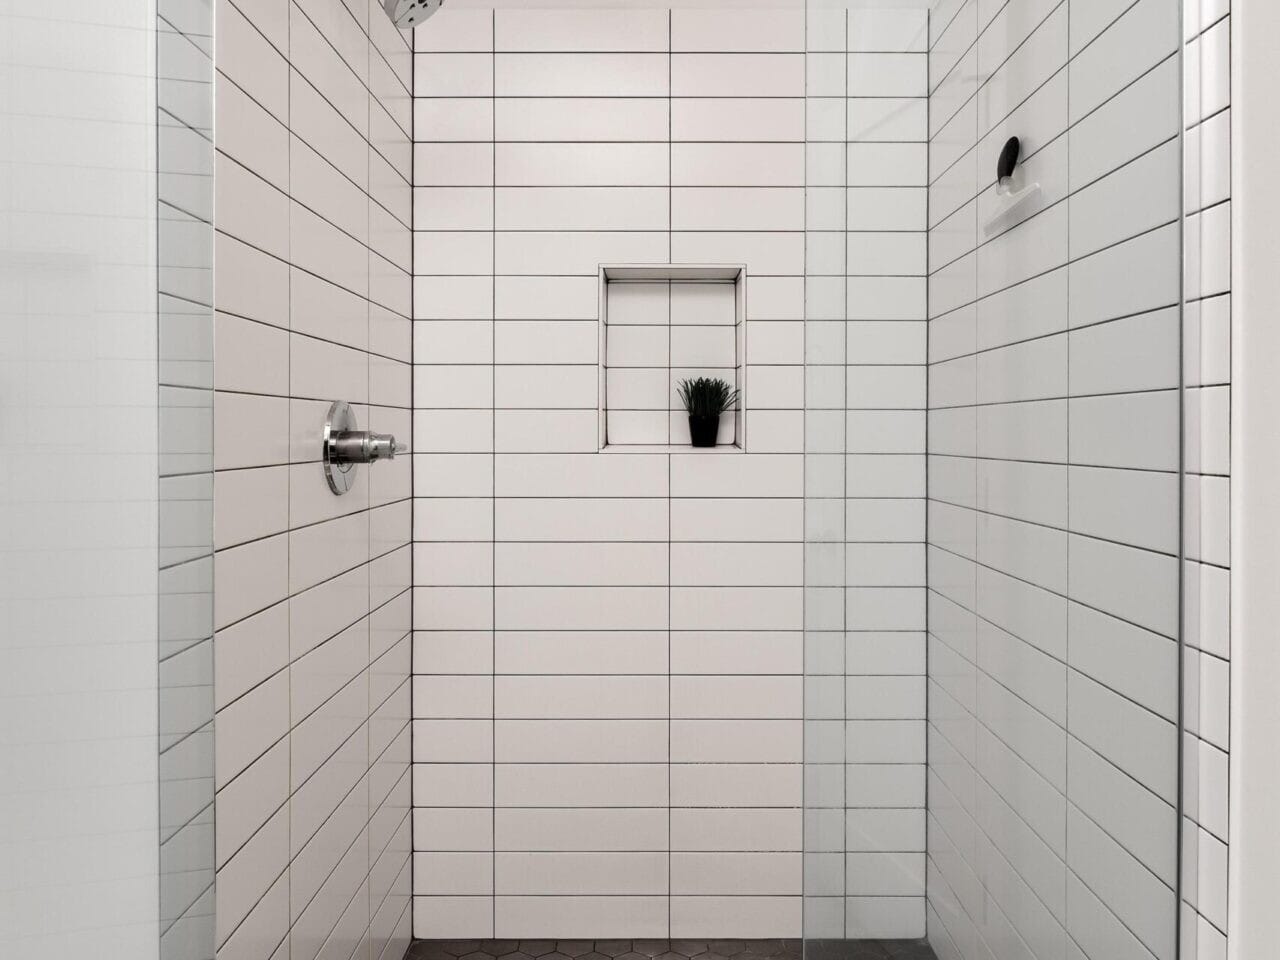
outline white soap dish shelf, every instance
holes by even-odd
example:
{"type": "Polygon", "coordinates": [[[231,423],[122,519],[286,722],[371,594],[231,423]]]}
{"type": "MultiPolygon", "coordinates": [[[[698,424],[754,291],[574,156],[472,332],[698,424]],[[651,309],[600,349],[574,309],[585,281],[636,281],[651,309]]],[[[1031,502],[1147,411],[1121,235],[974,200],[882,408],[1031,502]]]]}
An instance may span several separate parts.
{"type": "Polygon", "coordinates": [[[1014,222],[1041,196],[1042,191],[1040,183],[1033,183],[1013,192],[1001,187],[996,190],[1003,201],[998,210],[984,223],[984,232],[989,235],[1014,222]]]}

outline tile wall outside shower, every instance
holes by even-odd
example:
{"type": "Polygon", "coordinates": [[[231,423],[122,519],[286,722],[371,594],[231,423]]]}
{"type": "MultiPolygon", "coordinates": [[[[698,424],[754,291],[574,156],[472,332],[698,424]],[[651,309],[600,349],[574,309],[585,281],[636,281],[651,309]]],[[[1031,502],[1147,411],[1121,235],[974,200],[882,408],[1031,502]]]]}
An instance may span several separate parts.
{"type": "Polygon", "coordinates": [[[90,954],[114,960],[157,955],[160,834],[157,812],[157,617],[158,493],[155,73],[149,55],[157,5],[140,2],[0,5],[0,171],[0,439],[11,452],[0,490],[0,770],[0,957],[61,957],[90,954]]]}
{"type": "MultiPolygon", "coordinates": [[[[929,563],[929,937],[939,956],[1175,960],[1177,871],[1180,389],[1180,13],[1175,0],[1123,3],[945,0],[933,12],[931,28],[929,563]],[[994,160],[1009,135],[1022,137],[1021,184],[1039,182],[1044,195],[1023,222],[988,233],[984,226],[996,206],[994,160]]],[[[1222,356],[1225,316],[1209,309],[1189,342],[1205,342],[1210,364],[1222,356]]],[[[1215,189],[1225,174],[1222,138],[1211,151],[1215,189]]],[[[1209,796],[1204,816],[1221,827],[1221,796],[1209,796]]],[[[1217,650],[1226,637],[1215,621],[1202,641],[1217,650]]],[[[1215,585],[1213,563],[1188,566],[1215,585]]],[[[1213,735],[1202,754],[1220,762],[1213,735]]],[[[1210,729],[1226,719],[1214,709],[1210,729]]]]}
{"type": "MultiPolygon", "coordinates": [[[[707,10],[445,10],[416,33],[415,275],[414,930],[419,937],[799,937],[801,929],[805,583],[806,103],[805,20],[800,11],[753,10],[749,19],[707,10]],[[631,262],[747,264],[748,453],[597,452],[598,265],[631,262]]],[[[917,913],[886,911],[894,929],[850,930],[853,936],[910,936],[924,931],[921,873],[923,782],[903,787],[881,759],[924,760],[898,746],[914,737],[870,714],[848,726],[879,792],[849,795],[850,877],[823,864],[834,900],[849,892],[852,918],[864,898],[914,896],[917,913]]],[[[858,370],[858,411],[923,407],[923,393],[897,365],[925,362],[923,339],[899,338],[909,324],[857,327],[869,365],[858,370]]],[[[922,498],[923,437],[913,463],[856,456],[859,497],[922,498]]],[[[838,582],[836,646],[843,647],[843,584],[879,588],[888,569],[918,590],[913,630],[923,621],[922,566],[903,555],[890,564],[854,548],[849,577],[838,582]]],[[[822,105],[844,117],[843,71],[872,66],[871,56],[846,56],[843,18],[809,81],[830,94],[822,105]]],[[[922,285],[864,282],[878,320],[923,319],[922,285]]],[[[923,155],[862,144],[869,174],[896,185],[898,168],[923,172],[923,155]]],[[[924,670],[887,637],[864,635],[893,672],[924,670]]],[[[923,48],[891,67],[920,74],[920,87],[897,95],[924,97],[923,48]]],[[[923,728],[923,704],[909,695],[871,709],[903,710],[923,728]]],[[[915,533],[857,534],[851,541],[922,539],[915,533]]],[[[844,285],[844,251],[827,245],[837,264],[827,272],[844,285]]],[[[836,196],[833,228],[843,234],[844,196],[836,196]]],[[[843,453],[844,423],[823,441],[843,453]]],[[[848,109],[875,114],[876,103],[849,101],[848,109]]],[[[907,251],[902,273],[923,272],[907,251]]]]}
{"type": "Polygon", "coordinates": [[[375,0],[221,0],[217,6],[215,612],[217,935],[219,960],[400,959],[410,937],[410,596],[411,472],[407,459],[366,468],[345,498],[331,495],[318,462],[320,430],[330,401],[349,400],[370,428],[405,435],[410,431],[412,58],[408,37],[395,30],[375,0]]]}

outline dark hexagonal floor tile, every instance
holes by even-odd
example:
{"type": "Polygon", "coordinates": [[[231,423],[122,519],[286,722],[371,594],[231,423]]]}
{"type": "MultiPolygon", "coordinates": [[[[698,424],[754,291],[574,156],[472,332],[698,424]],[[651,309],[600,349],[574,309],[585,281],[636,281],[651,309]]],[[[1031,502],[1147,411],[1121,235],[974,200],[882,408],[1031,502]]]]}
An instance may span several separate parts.
{"type": "Polygon", "coordinates": [[[629,940],[598,940],[594,942],[594,947],[597,952],[609,958],[616,958],[631,952],[632,942],[629,940]]]}
{"type": "Polygon", "coordinates": [[[422,941],[414,944],[407,955],[408,960],[454,960],[454,956],[436,942],[432,941],[422,941]]]}
{"type": "Polygon", "coordinates": [[[936,960],[936,956],[926,940],[900,940],[896,941],[882,941],[881,944],[888,956],[899,960],[936,960]]]}
{"type": "Polygon", "coordinates": [[[707,941],[687,940],[672,939],[671,944],[671,952],[690,958],[698,956],[707,952],[708,946],[707,941]]]}
{"type": "Polygon", "coordinates": [[[849,941],[826,939],[814,939],[804,943],[804,954],[805,960],[855,960],[854,955],[857,949],[852,946],[855,941],[849,941]]]}
{"type": "Polygon", "coordinates": [[[668,952],[670,948],[670,944],[668,940],[634,940],[632,948],[634,952],[650,958],[654,958],[668,952]]]}
{"type": "Polygon", "coordinates": [[[448,953],[456,957],[462,957],[468,954],[476,952],[481,949],[479,940],[443,940],[438,942],[439,947],[448,953]]]}
{"type": "Polygon", "coordinates": [[[702,941],[696,940],[524,940],[485,940],[419,941],[410,948],[405,960],[573,960],[938,960],[925,940],[880,941],[771,939],[702,941]]]}
{"type": "Polygon", "coordinates": [[[714,940],[709,942],[709,950],[721,956],[728,958],[732,958],[737,956],[745,951],[746,947],[744,941],[732,940],[714,940]]]}

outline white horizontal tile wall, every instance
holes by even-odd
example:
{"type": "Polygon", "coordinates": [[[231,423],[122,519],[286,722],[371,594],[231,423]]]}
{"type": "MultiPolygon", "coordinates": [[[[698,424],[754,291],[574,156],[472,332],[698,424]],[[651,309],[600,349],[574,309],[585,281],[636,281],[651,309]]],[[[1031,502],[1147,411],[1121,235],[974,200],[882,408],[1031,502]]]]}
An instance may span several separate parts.
{"type": "Polygon", "coordinates": [[[925,529],[926,311],[927,15],[924,10],[810,9],[809,13],[806,154],[806,555],[806,843],[805,936],[819,938],[913,938],[925,931],[925,529]]]}
{"type": "MultiPolygon", "coordinates": [[[[598,265],[610,262],[745,262],[760,297],[760,322],[797,345],[781,362],[765,351],[754,369],[802,378],[803,155],[728,166],[727,140],[751,149],[799,138],[786,113],[738,130],[675,132],[676,103],[736,106],[738,92],[719,89],[708,42],[706,19],[663,10],[444,11],[418,33],[416,340],[418,418],[415,646],[415,930],[419,936],[687,936],[755,930],[761,935],[799,935],[802,525],[802,392],[781,390],[763,412],[761,452],[727,470],[721,456],[597,453],[598,265]],[[451,71],[470,80],[434,87],[422,79],[451,71]],[[465,126],[449,113],[483,118],[465,126]]],[[[632,416],[630,436],[665,445],[672,432],[670,366],[678,330],[661,286],[661,326],[646,324],[645,304],[612,303],[611,406],[632,416]]],[[[803,118],[803,76],[788,81],[794,62],[751,51],[734,60],[780,81],[778,101],[803,118]]]]}
{"type": "MultiPolygon", "coordinates": [[[[805,22],[799,11],[765,11],[751,28],[707,10],[445,10],[417,35],[416,252],[415,931],[420,937],[800,936],[801,925],[805,504],[805,22]],[[600,263],[745,263],[748,276],[750,452],[737,457],[700,453],[597,453],[597,273],[600,263]],[[435,89],[422,78],[448,75],[435,89]]],[[[923,850],[923,830],[902,842],[904,823],[869,818],[863,850],[923,850]]],[[[923,497],[919,468],[869,474],[864,484],[923,497]]],[[[915,307],[887,285],[864,298],[895,323],[915,307]]],[[[662,340],[640,365],[665,366],[681,324],[663,306],[662,340]]],[[[909,385],[870,378],[866,407],[896,407],[909,385]]],[[[670,384],[646,384],[659,393],[654,438],[667,443],[670,384]]],[[[902,341],[867,324],[919,364],[924,339],[902,341]]],[[[633,324],[629,356],[643,356],[645,324],[633,324]]],[[[869,860],[854,875],[877,875],[869,860]]]]}
{"type": "Polygon", "coordinates": [[[933,11],[930,46],[928,934],[940,958],[1176,958],[1178,777],[1180,286],[1179,4],[1174,0],[1111,4],[1018,0],[1002,5],[956,0],[933,11]],[[995,191],[995,159],[1008,136],[1019,136],[1023,151],[1014,187],[1038,181],[1042,195],[1013,222],[987,229],[1001,202],[995,191]]]}
{"type": "Polygon", "coordinates": [[[1187,6],[1184,15],[1184,315],[1183,320],[1184,452],[1185,456],[1183,599],[1184,658],[1182,887],[1180,960],[1219,960],[1227,955],[1229,706],[1230,702],[1230,465],[1231,335],[1230,243],[1231,217],[1230,3],[1225,1],[1187,6]]]}
{"type": "Polygon", "coordinates": [[[376,0],[272,0],[250,4],[221,0],[217,8],[217,363],[215,371],[215,623],[217,935],[219,960],[309,960],[318,956],[400,960],[410,939],[410,662],[411,462],[406,458],[363,469],[353,490],[341,499],[330,493],[318,461],[324,415],[333,399],[354,403],[362,426],[407,437],[411,431],[412,55],[408,38],[393,27],[376,0]]]}

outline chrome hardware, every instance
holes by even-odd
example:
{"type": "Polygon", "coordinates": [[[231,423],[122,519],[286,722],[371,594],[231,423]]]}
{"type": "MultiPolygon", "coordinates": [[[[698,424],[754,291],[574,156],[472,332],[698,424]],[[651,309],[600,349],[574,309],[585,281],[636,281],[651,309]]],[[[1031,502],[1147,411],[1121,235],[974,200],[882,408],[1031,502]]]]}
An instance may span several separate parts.
{"type": "Polygon", "coordinates": [[[322,443],[322,456],[326,479],[332,491],[337,495],[343,495],[354,486],[358,465],[391,459],[408,451],[408,445],[387,434],[378,434],[360,430],[354,411],[347,402],[337,401],[331,405],[325,422],[322,443]]]}
{"type": "Polygon", "coordinates": [[[406,30],[414,28],[431,16],[439,9],[444,0],[383,0],[382,5],[387,14],[399,29],[406,30]]]}

